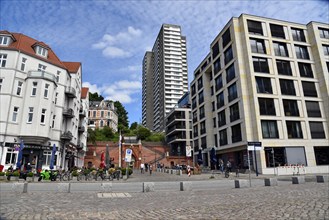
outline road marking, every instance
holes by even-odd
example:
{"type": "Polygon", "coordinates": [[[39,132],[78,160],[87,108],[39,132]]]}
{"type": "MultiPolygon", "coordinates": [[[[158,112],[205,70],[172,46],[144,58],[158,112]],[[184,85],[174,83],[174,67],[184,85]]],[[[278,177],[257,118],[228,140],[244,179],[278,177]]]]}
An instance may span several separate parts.
{"type": "Polygon", "coordinates": [[[123,198],[130,197],[132,196],[128,193],[97,193],[97,197],[100,198],[123,198]]]}

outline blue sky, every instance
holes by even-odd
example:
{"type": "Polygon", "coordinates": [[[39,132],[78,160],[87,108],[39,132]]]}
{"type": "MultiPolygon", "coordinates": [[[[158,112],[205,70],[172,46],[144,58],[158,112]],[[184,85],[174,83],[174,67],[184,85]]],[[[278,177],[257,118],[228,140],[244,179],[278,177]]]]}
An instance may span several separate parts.
{"type": "Polygon", "coordinates": [[[315,21],[329,23],[329,1],[295,1],[291,0],[281,1],[184,1],[118,1],[103,1],[99,0],[91,1],[86,0],[82,1],[32,1],[0,0],[0,29],[25,34],[49,45],[55,52],[61,60],[82,62],[83,86],[88,86],[91,92],[97,92],[107,99],[118,100],[124,105],[128,113],[130,123],[141,121],[141,96],[142,60],[146,50],[150,50],[162,24],[165,23],[182,25],[182,34],[187,37],[187,47],[189,82],[193,79],[193,71],[209,51],[209,45],[224,26],[233,16],[237,17],[243,13],[306,24],[310,21],[315,21]]]}

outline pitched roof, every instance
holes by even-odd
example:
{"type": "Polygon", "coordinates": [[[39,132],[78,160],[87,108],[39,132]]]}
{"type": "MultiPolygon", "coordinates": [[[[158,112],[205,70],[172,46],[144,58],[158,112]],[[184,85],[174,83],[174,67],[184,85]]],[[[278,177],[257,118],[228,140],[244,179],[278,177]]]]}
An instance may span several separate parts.
{"type": "Polygon", "coordinates": [[[66,67],[70,73],[77,73],[81,65],[81,63],[79,62],[64,62],[63,60],[63,63],[66,67]]]}
{"type": "Polygon", "coordinates": [[[56,55],[52,49],[49,46],[42,42],[40,42],[32,38],[20,33],[14,33],[3,30],[4,31],[0,31],[0,34],[5,34],[13,36],[15,40],[14,42],[7,46],[0,46],[0,49],[16,50],[31,56],[48,63],[67,69],[66,67],[56,55]],[[48,57],[46,58],[36,55],[34,48],[35,45],[39,45],[47,48],[48,50],[48,57]]]}
{"type": "Polygon", "coordinates": [[[82,99],[86,99],[87,95],[88,95],[89,89],[88,87],[82,87],[81,92],[81,97],[82,99]]]}

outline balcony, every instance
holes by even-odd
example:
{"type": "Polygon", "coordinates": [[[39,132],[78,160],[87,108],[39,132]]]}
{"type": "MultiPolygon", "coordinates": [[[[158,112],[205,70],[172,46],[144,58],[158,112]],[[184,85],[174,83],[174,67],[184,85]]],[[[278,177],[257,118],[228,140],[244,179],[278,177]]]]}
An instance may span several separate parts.
{"type": "Polygon", "coordinates": [[[54,81],[52,82],[56,82],[56,76],[54,74],[46,72],[47,71],[29,71],[27,77],[28,78],[39,78],[54,81]]]}
{"type": "Polygon", "coordinates": [[[76,91],[73,87],[69,86],[66,86],[65,90],[65,94],[70,98],[76,98],[76,91]]]}
{"type": "Polygon", "coordinates": [[[79,114],[79,116],[83,118],[86,117],[86,112],[84,110],[80,109],[79,114]]]}
{"type": "Polygon", "coordinates": [[[74,116],[74,112],[72,108],[68,108],[70,109],[64,109],[63,114],[64,117],[69,118],[73,118],[74,116]]]}
{"type": "Polygon", "coordinates": [[[77,150],[79,151],[83,151],[84,149],[84,143],[81,142],[78,146],[77,144],[77,150]]]}
{"type": "Polygon", "coordinates": [[[78,128],[78,132],[84,133],[83,132],[85,131],[85,127],[83,126],[79,126],[78,128]]]}
{"type": "Polygon", "coordinates": [[[69,131],[62,133],[60,137],[62,140],[68,140],[68,141],[72,140],[73,136],[71,132],[69,131]]]}

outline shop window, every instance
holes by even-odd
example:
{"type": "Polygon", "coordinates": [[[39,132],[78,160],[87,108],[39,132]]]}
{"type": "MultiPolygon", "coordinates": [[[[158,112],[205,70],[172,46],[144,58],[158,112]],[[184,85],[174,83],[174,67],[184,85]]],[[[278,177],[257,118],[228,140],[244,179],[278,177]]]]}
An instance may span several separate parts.
{"type": "Polygon", "coordinates": [[[7,151],[5,164],[15,164],[16,162],[16,158],[17,154],[14,150],[13,148],[7,148],[7,151]]]}

